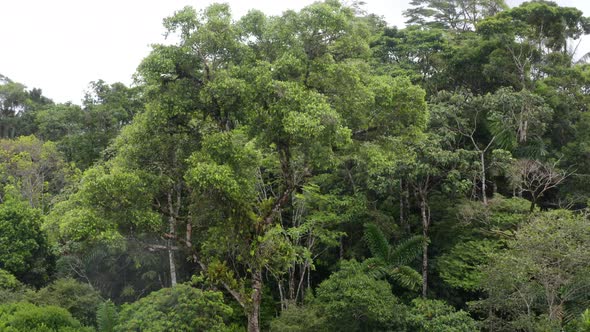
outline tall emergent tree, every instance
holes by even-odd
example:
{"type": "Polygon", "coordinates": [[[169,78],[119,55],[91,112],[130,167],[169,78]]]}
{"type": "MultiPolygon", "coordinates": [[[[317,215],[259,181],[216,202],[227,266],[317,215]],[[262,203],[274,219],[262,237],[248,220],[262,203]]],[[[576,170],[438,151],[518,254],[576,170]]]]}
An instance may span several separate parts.
{"type": "MultiPolygon", "coordinates": [[[[350,7],[337,0],[329,0],[272,17],[255,10],[235,21],[227,5],[217,3],[199,12],[188,6],[163,21],[169,43],[154,46],[137,70],[135,88],[94,81],[82,105],[53,104],[34,91],[0,77],[0,136],[38,135],[0,141],[0,240],[10,253],[0,252],[0,269],[5,270],[0,286],[0,299],[36,299],[78,288],[57,282],[42,292],[24,291],[16,278],[31,284],[31,268],[39,285],[54,277],[69,276],[89,285],[114,302],[100,306],[99,329],[190,329],[306,330],[495,331],[575,330],[588,319],[588,221],[590,65],[573,61],[570,42],[590,29],[581,11],[546,1],[531,1],[509,10],[501,0],[415,0],[407,13],[412,25],[399,29],[363,12],[359,0],[350,7]],[[60,255],[53,277],[51,257],[42,249],[54,244],[60,255]],[[576,211],[542,211],[559,206],[576,211]],[[50,231],[49,242],[43,242],[42,230],[50,231]]],[[[53,303],[73,311],[91,307],[70,299],[53,303]]],[[[85,309],[83,321],[94,325],[93,310],[85,309]]]]}
{"type": "MultiPolygon", "coordinates": [[[[361,141],[419,131],[425,126],[426,112],[423,92],[407,80],[375,75],[365,63],[369,58],[370,29],[367,22],[355,16],[355,12],[336,1],[328,1],[277,17],[268,17],[254,10],[237,22],[232,22],[228,5],[213,5],[199,13],[188,6],[163,22],[169,33],[180,37],[176,45],[157,45],[139,68],[139,78],[145,87],[148,108],[127,127],[113,145],[109,163],[88,172],[85,187],[89,194],[73,196],[95,220],[106,220],[96,229],[86,228],[88,235],[73,233],[80,242],[87,236],[104,240],[115,232],[128,238],[140,230],[158,233],[164,244],[145,244],[150,249],[167,251],[171,285],[176,284],[179,257],[187,258],[199,266],[207,282],[223,286],[244,309],[250,331],[260,331],[260,307],[267,274],[279,280],[285,276],[300,283],[311,271],[314,245],[295,239],[317,237],[305,230],[293,212],[295,195],[322,182],[316,182],[342,161],[338,156],[353,141],[353,132],[361,141]],[[136,212],[134,218],[124,220],[109,211],[121,211],[118,201],[136,212]],[[138,196],[117,188],[134,188],[145,191],[138,196]],[[341,81],[345,84],[336,90],[342,77],[353,77],[355,81],[341,81]],[[92,199],[101,199],[107,209],[92,203],[92,199]]],[[[76,224],[86,223],[74,209],[67,213],[67,224],[61,223],[66,239],[76,224]]],[[[314,223],[315,227],[330,227],[329,222],[314,223]]],[[[307,212],[303,218],[318,217],[307,212]]],[[[327,241],[331,235],[319,235],[327,241]]]]}

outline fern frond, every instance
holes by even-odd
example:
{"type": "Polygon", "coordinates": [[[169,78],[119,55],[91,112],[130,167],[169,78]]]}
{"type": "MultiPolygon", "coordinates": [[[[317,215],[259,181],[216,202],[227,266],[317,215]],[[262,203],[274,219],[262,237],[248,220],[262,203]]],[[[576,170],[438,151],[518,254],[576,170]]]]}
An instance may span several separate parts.
{"type": "Polygon", "coordinates": [[[117,324],[118,318],[117,310],[114,304],[109,299],[98,306],[97,313],[96,313],[98,329],[99,332],[113,332],[117,324]]]}

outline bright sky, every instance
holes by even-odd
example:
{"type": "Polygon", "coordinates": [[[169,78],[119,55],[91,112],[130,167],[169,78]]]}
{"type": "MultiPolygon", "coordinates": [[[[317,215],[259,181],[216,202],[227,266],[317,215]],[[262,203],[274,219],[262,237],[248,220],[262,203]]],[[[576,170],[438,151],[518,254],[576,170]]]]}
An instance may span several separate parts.
{"type": "MultiPolygon", "coordinates": [[[[109,83],[120,82],[131,85],[131,77],[139,63],[150,51],[150,44],[163,42],[161,20],[187,5],[201,9],[213,2],[228,2],[236,18],[245,14],[250,9],[255,8],[276,16],[287,9],[301,9],[315,0],[258,0],[254,1],[226,0],[102,0],[98,1],[82,0],[0,0],[0,73],[31,88],[36,87],[41,88],[44,94],[55,101],[80,103],[84,91],[90,81],[102,79],[109,83]]],[[[365,10],[384,16],[390,25],[403,26],[404,19],[402,13],[408,6],[409,0],[366,0],[365,10]]],[[[577,7],[590,16],[590,3],[586,0],[556,0],[559,5],[577,7]]],[[[582,49],[590,51],[590,37],[588,35],[582,49]]],[[[512,7],[523,0],[507,0],[512,7]]]]}

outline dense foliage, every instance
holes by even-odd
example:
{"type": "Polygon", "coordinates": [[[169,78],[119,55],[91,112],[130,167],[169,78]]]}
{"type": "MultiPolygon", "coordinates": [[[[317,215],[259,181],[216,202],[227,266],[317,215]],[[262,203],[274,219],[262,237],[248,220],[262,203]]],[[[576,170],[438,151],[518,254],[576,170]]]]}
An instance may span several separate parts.
{"type": "Polygon", "coordinates": [[[381,18],[335,0],[329,0],[271,17],[255,9],[237,20],[226,4],[214,4],[200,11],[187,7],[164,19],[165,34],[173,41],[156,45],[137,68],[135,87],[93,81],[82,105],[56,104],[36,89],[31,89],[0,75],[0,329],[8,331],[263,331],[582,331],[590,329],[590,220],[589,216],[590,154],[590,65],[572,50],[578,38],[590,33],[590,21],[579,10],[547,1],[531,1],[510,9],[502,0],[413,0],[405,29],[388,26],[381,18]]]}

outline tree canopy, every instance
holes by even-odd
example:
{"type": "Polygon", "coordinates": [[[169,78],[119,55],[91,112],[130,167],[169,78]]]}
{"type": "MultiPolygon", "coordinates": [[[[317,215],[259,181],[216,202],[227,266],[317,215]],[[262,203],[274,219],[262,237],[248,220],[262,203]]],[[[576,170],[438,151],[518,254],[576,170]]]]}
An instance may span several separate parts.
{"type": "Polygon", "coordinates": [[[496,0],[413,0],[405,13],[407,27],[390,26],[377,15],[364,12],[362,3],[328,0],[273,16],[254,9],[242,17],[234,17],[228,4],[213,4],[201,10],[185,6],[163,20],[164,44],[155,44],[137,68],[133,87],[97,80],[90,83],[82,105],[55,103],[36,90],[0,75],[0,328],[9,331],[171,331],[217,330],[222,331],[579,331],[589,327],[588,252],[590,167],[589,66],[571,47],[590,31],[589,21],[580,10],[548,1],[531,1],[512,8],[496,0]]]}

